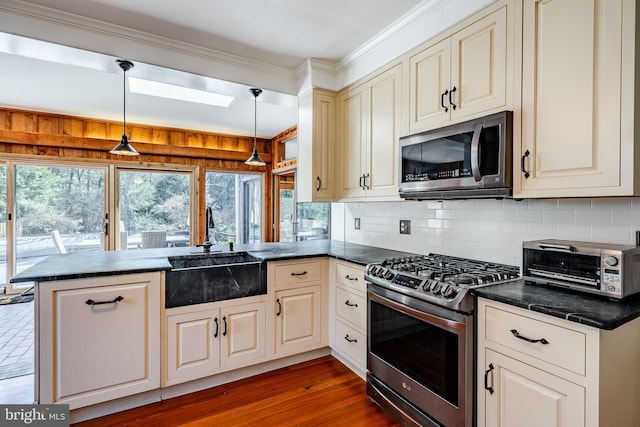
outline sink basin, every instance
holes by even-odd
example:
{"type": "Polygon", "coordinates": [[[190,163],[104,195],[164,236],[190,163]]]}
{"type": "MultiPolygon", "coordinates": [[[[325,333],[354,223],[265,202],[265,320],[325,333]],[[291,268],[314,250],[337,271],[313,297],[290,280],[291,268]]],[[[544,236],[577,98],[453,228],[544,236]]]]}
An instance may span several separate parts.
{"type": "Polygon", "coordinates": [[[266,265],[264,261],[246,252],[227,252],[223,253],[202,253],[171,257],[168,259],[173,268],[165,274],[165,308],[177,307],[258,295],[267,293],[266,278],[266,265]]]}
{"type": "Polygon", "coordinates": [[[257,262],[261,262],[262,260],[246,252],[214,252],[206,253],[201,253],[193,254],[181,256],[169,257],[169,261],[173,268],[173,270],[195,268],[199,268],[224,265],[240,264],[244,264],[257,262]]]}

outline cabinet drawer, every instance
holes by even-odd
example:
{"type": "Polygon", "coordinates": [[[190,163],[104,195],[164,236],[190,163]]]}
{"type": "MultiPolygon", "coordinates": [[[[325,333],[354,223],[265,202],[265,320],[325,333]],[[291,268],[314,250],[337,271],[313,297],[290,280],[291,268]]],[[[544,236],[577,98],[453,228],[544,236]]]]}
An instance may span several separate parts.
{"type": "Polygon", "coordinates": [[[361,333],[340,321],[336,321],[335,327],[336,339],[336,345],[338,352],[348,357],[362,367],[366,366],[366,337],[361,333]]]}
{"type": "Polygon", "coordinates": [[[358,290],[362,292],[366,292],[366,285],[364,277],[364,267],[358,267],[338,262],[336,264],[336,282],[351,288],[358,290]]]}
{"type": "Polygon", "coordinates": [[[366,315],[366,298],[338,287],[336,289],[336,315],[363,331],[365,329],[366,315]]]}
{"type": "Polygon", "coordinates": [[[540,360],[574,372],[584,376],[586,372],[586,337],[584,333],[534,319],[510,312],[491,307],[486,307],[485,315],[486,339],[523,353],[540,360]],[[536,342],[532,343],[517,337],[512,331],[516,331],[521,337],[535,340],[544,339],[549,343],[536,342]]]}
{"type": "Polygon", "coordinates": [[[275,265],[275,280],[276,286],[300,283],[316,282],[321,280],[322,276],[322,265],[320,260],[315,260],[298,263],[275,265]]]}

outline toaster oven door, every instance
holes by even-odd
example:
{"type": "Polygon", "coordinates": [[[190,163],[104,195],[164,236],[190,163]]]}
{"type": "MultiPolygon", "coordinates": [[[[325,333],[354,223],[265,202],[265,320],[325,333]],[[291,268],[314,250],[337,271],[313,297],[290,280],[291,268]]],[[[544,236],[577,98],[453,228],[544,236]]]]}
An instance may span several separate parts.
{"type": "Polygon", "coordinates": [[[601,277],[601,260],[599,255],[582,254],[570,251],[529,249],[525,248],[523,254],[523,275],[526,279],[574,288],[577,287],[582,287],[596,290],[600,289],[601,277]]]}

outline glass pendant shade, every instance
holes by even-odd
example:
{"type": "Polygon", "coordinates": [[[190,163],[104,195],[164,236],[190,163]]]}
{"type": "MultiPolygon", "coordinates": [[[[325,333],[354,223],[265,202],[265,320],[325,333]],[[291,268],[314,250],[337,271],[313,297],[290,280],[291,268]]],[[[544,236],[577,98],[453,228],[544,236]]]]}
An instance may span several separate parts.
{"type": "Polygon", "coordinates": [[[117,155],[122,155],[135,156],[139,154],[131,145],[126,134],[126,72],[134,66],[134,64],[127,60],[122,60],[118,59],[117,62],[119,66],[123,71],[123,134],[121,140],[118,145],[108,152],[117,155]]]}
{"type": "Polygon", "coordinates": [[[252,154],[250,158],[244,162],[245,164],[253,166],[265,166],[266,164],[260,156],[257,150],[257,98],[262,92],[262,90],[258,88],[251,88],[250,90],[254,97],[254,145],[252,154]]]}

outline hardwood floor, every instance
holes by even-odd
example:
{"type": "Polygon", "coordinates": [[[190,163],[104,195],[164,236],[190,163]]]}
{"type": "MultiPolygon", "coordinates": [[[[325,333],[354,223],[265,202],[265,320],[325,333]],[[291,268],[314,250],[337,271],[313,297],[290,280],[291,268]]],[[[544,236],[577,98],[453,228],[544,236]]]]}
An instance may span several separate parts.
{"type": "Polygon", "coordinates": [[[226,426],[230,427],[243,426],[356,426],[379,427],[398,425],[366,397],[364,381],[331,356],[321,358],[205,390],[104,417],[75,424],[82,427],[103,426],[226,426]]]}

